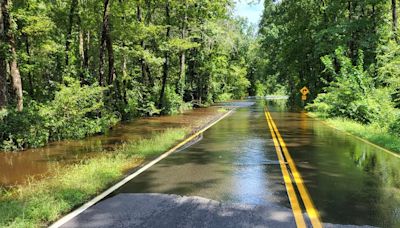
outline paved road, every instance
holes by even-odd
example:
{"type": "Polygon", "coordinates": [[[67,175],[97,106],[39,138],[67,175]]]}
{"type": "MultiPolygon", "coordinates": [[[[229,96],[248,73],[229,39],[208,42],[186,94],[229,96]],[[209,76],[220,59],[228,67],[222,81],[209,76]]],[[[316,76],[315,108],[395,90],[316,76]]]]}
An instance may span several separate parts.
{"type": "MultiPolygon", "coordinates": [[[[82,227],[83,228],[116,228],[139,227],[170,227],[181,228],[204,227],[216,228],[241,227],[267,227],[278,228],[295,227],[296,225],[290,209],[272,204],[268,205],[253,205],[226,203],[222,203],[208,199],[199,197],[184,197],[175,195],[159,194],[119,194],[113,197],[99,203],[72,220],[63,227],[68,228],[82,227]]],[[[349,228],[357,226],[343,226],[339,225],[325,224],[325,227],[347,227],[349,228]]]]}
{"type": "MultiPolygon", "coordinates": [[[[293,169],[288,165],[283,166],[279,162],[276,144],[278,134],[274,135],[269,129],[264,112],[265,102],[239,103],[242,107],[209,129],[195,142],[161,161],[120,188],[107,199],[90,208],[64,225],[64,227],[297,227],[294,217],[293,200],[288,198],[288,184],[282,175],[284,166],[289,170],[289,176],[293,176],[293,169]]],[[[372,146],[337,131],[301,113],[287,112],[284,106],[274,103],[268,103],[271,115],[303,179],[313,205],[319,214],[324,227],[356,227],[351,225],[367,225],[383,227],[397,227],[400,222],[399,171],[400,161],[372,146]]],[[[306,226],[310,227],[310,218],[306,212],[307,207],[304,203],[304,195],[300,192],[297,178],[291,178],[295,189],[292,193],[296,195],[306,226]]]]}

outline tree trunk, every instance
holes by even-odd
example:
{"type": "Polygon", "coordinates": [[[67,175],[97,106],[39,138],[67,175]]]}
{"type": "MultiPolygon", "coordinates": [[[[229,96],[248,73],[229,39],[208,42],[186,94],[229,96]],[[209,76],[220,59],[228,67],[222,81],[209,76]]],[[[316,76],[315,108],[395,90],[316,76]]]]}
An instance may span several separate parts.
{"type": "Polygon", "coordinates": [[[104,82],[104,73],[105,75],[104,68],[104,57],[107,46],[107,36],[109,25],[108,26],[109,20],[109,0],[104,0],[103,20],[102,24],[102,28],[100,44],[99,57],[99,83],[102,87],[105,83],[104,82]]]}
{"type": "MultiPolygon", "coordinates": [[[[28,35],[24,33],[25,41],[25,45],[26,53],[28,57],[27,64],[29,65],[31,64],[30,60],[31,56],[30,49],[29,39],[28,35]]],[[[30,96],[33,98],[34,96],[34,91],[32,75],[31,71],[29,69],[28,73],[29,89],[30,96]]]]}
{"type": "MultiPolygon", "coordinates": [[[[162,108],[164,97],[167,82],[169,71],[169,51],[167,50],[164,55],[165,57],[165,61],[163,67],[162,87],[161,89],[158,107],[160,109],[162,108]]],[[[169,0],[166,0],[165,13],[166,11],[166,24],[167,28],[166,33],[166,39],[168,43],[170,36],[170,5],[169,0]]]]}
{"type": "MultiPolygon", "coordinates": [[[[139,62],[140,62],[142,78],[142,82],[145,84],[148,84],[149,82],[147,75],[146,64],[144,59],[142,58],[144,57],[140,57],[139,62]]],[[[137,20],[140,24],[142,21],[142,12],[140,2],[138,2],[137,5],[137,10],[136,14],[137,16],[137,20]]],[[[142,39],[140,42],[140,46],[142,47],[143,51],[146,49],[145,41],[142,39]]]]}
{"type": "Polygon", "coordinates": [[[393,0],[391,1],[392,3],[392,23],[394,35],[394,37],[396,41],[397,42],[398,42],[397,31],[398,27],[398,23],[397,8],[397,3],[396,1],[398,0],[393,0]]]}
{"type": "Polygon", "coordinates": [[[90,41],[90,33],[91,32],[87,31],[84,39],[84,56],[83,69],[84,67],[85,71],[88,71],[89,67],[89,59],[90,55],[89,57],[90,41]]]}
{"type": "Polygon", "coordinates": [[[67,29],[67,33],[65,47],[65,63],[67,67],[69,64],[69,54],[71,41],[72,35],[73,20],[74,18],[75,10],[78,4],[78,0],[71,0],[71,4],[70,8],[68,25],[67,29]]]}
{"type": "Polygon", "coordinates": [[[84,43],[84,35],[82,30],[80,27],[79,36],[79,53],[80,69],[80,73],[79,71],[81,85],[85,84],[85,77],[84,79],[85,71],[85,66],[84,62],[85,60],[84,43]]]}
{"type": "MultiPolygon", "coordinates": [[[[350,39],[348,43],[349,49],[349,57],[351,58],[353,65],[357,60],[356,51],[355,36],[355,32],[352,30],[351,29],[350,39]]],[[[353,21],[353,15],[355,12],[356,7],[353,2],[349,0],[348,3],[348,8],[349,14],[348,19],[351,24],[353,21]]]]}
{"type": "MultiPolygon", "coordinates": [[[[147,26],[149,26],[152,20],[152,9],[151,0],[147,0],[145,1],[146,5],[146,9],[145,24],[147,26]]],[[[149,86],[153,87],[154,85],[154,80],[151,73],[149,63],[148,65],[145,61],[144,67],[145,65],[145,73],[149,82],[149,86]]],[[[144,42],[143,45],[144,45],[146,49],[147,47],[144,42]]]]}
{"type": "MultiPolygon", "coordinates": [[[[184,50],[181,52],[180,59],[180,72],[177,86],[177,93],[183,97],[184,93],[185,80],[186,62],[186,50],[184,50]]],[[[186,38],[186,33],[187,19],[187,11],[188,9],[187,0],[185,0],[184,3],[184,14],[182,24],[181,38],[184,39],[186,38]]]]}
{"type": "Polygon", "coordinates": [[[6,62],[4,57],[3,54],[0,54],[0,110],[6,106],[7,104],[7,82],[6,78],[7,74],[6,66],[6,62]]]}
{"type": "Polygon", "coordinates": [[[107,24],[108,29],[107,27],[106,39],[106,43],[108,55],[108,61],[109,65],[108,70],[108,84],[111,85],[114,81],[116,77],[116,74],[114,64],[114,57],[112,44],[112,40],[110,34],[109,28],[109,24],[107,24]]]}
{"type": "Polygon", "coordinates": [[[22,112],[23,108],[23,94],[21,78],[16,58],[17,57],[16,53],[16,49],[15,38],[13,33],[11,30],[12,19],[9,13],[9,8],[11,4],[10,4],[9,0],[3,0],[1,7],[2,14],[3,18],[4,31],[6,38],[7,43],[9,44],[11,57],[9,65],[10,65],[10,74],[12,79],[12,83],[16,97],[17,103],[17,110],[22,112]]]}
{"type": "MultiPolygon", "coordinates": [[[[0,53],[0,110],[6,106],[7,104],[7,69],[6,58],[5,53],[0,53]]],[[[4,27],[3,13],[1,11],[0,13],[0,39],[3,44],[6,42],[6,39],[4,27]]]]}

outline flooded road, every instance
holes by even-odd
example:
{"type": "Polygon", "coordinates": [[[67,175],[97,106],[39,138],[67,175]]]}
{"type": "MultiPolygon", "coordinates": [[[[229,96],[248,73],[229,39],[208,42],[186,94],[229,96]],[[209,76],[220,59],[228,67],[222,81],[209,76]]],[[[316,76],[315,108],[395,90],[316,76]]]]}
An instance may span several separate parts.
{"type": "Polygon", "coordinates": [[[297,166],[304,180],[316,207],[319,211],[323,222],[342,224],[369,225],[383,227],[400,227],[400,159],[378,148],[368,144],[354,137],[334,129],[315,119],[309,117],[304,113],[287,112],[272,101],[269,105],[269,110],[278,127],[297,166]]]}
{"type": "Polygon", "coordinates": [[[57,167],[72,164],[88,157],[93,156],[102,151],[111,151],[124,142],[150,137],[154,134],[165,130],[169,128],[186,127],[197,128],[210,121],[221,113],[218,112],[219,107],[211,107],[209,108],[202,108],[188,111],[182,114],[177,115],[146,118],[142,118],[129,122],[122,123],[116,126],[105,135],[94,136],[79,140],[54,142],[44,147],[40,148],[17,152],[0,152],[0,187],[10,187],[17,184],[24,184],[31,178],[38,178],[51,175],[51,170],[57,169],[57,167]]]}
{"type": "MultiPolygon", "coordinates": [[[[304,113],[289,112],[274,102],[268,102],[268,106],[274,120],[304,180],[311,197],[324,223],[360,225],[368,225],[382,227],[400,227],[400,159],[344,133],[334,130],[320,121],[310,118],[304,113]]],[[[274,204],[290,208],[290,204],[287,195],[276,153],[264,114],[264,102],[258,101],[254,105],[237,109],[232,115],[227,117],[205,132],[196,143],[168,157],[135,178],[119,189],[114,195],[121,193],[164,193],[191,196],[198,196],[222,202],[262,205],[274,204]]]]}
{"type": "Polygon", "coordinates": [[[271,203],[280,204],[289,207],[285,187],[282,182],[281,172],[276,154],[271,143],[270,136],[267,130],[262,104],[256,104],[249,107],[238,108],[232,115],[222,120],[204,133],[200,141],[185,149],[173,154],[137,177],[118,190],[117,193],[164,193],[191,196],[198,196],[225,202],[253,204],[260,205],[271,203]]]}

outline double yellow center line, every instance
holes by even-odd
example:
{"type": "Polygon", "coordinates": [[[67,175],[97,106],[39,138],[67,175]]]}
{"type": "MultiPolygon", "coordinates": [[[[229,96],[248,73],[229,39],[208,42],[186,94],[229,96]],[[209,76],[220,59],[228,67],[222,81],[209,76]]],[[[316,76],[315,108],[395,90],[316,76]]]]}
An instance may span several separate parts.
{"type": "Polygon", "coordinates": [[[300,204],[294,187],[293,180],[296,185],[301,199],[302,200],[311,223],[314,228],[322,228],[322,224],[320,220],[319,214],[314,205],[304,184],[304,182],[299,172],[298,171],[294,162],[279,131],[276,126],[269,111],[265,108],[265,115],[272,137],[279,161],[285,184],[289,199],[297,226],[300,228],[307,227],[305,222],[300,204]]]}

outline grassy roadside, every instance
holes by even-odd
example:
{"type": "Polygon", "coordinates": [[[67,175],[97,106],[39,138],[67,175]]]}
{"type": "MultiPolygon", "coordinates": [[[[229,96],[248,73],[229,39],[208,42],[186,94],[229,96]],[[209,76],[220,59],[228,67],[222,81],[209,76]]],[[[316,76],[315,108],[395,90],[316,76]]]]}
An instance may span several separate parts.
{"type": "Polygon", "coordinates": [[[189,130],[185,128],[178,129],[169,129],[151,138],[125,144],[112,153],[105,153],[95,158],[90,159],[69,167],[58,169],[56,174],[51,177],[10,191],[0,190],[0,227],[38,227],[46,225],[85,202],[122,178],[126,170],[142,163],[147,159],[163,153],[185,137],[189,130]]]}
{"type": "Polygon", "coordinates": [[[339,130],[349,133],[371,142],[384,148],[397,153],[400,153],[400,138],[390,133],[387,128],[382,127],[373,124],[369,125],[362,124],[348,119],[342,118],[325,118],[321,116],[316,113],[308,113],[309,116],[322,120],[332,127],[339,130]]]}

